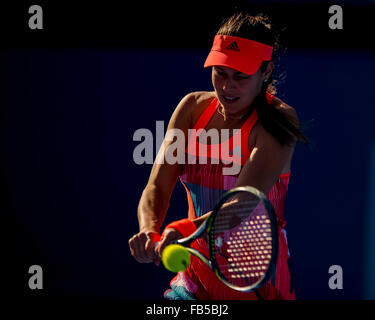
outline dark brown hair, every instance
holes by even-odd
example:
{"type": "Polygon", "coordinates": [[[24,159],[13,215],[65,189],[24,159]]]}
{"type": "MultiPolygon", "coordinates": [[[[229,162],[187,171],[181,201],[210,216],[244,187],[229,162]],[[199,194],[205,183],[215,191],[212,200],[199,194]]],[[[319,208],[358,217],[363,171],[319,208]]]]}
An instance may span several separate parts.
{"type": "MultiPolygon", "coordinates": [[[[276,81],[272,79],[272,74],[267,82],[263,83],[262,89],[259,95],[255,98],[254,104],[257,110],[259,120],[263,127],[279,141],[281,145],[292,145],[297,141],[308,143],[307,139],[296,122],[296,120],[289,116],[284,112],[267,103],[266,96],[266,91],[275,95],[277,91],[275,85],[276,81]]],[[[268,17],[263,14],[252,16],[248,14],[238,13],[225,20],[218,31],[216,35],[223,35],[234,36],[249,39],[269,45],[274,47],[271,61],[274,61],[276,53],[280,48],[280,41],[278,33],[268,17]]],[[[264,61],[260,67],[262,72],[266,71],[269,61],[264,61]]]]}

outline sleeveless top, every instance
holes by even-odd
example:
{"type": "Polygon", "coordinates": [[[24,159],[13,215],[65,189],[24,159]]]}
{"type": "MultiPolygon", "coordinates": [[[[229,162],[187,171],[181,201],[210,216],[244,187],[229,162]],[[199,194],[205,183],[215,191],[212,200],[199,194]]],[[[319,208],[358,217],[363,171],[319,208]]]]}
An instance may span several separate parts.
{"type": "MultiPolygon", "coordinates": [[[[240,172],[234,175],[223,175],[223,169],[227,166],[221,161],[222,149],[233,150],[229,153],[236,164],[243,166],[250,156],[250,151],[248,147],[248,140],[252,129],[258,119],[256,110],[254,110],[240,129],[230,139],[225,141],[220,144],[203,146],[196,139],[202,129],[204,129],[220,105],[218,99],[214,98],[207,108],[203,112],[193,128],[198,134],[191,134],[188,141],[188,145],[186,149],[186,157],[191,159],[196,157],[196,164],[187,164],[183,166],[180,175],[180,180],[186,189],[189,205],[189,212],[188,217],[192,219],[196,218],[212,210],[221,195],[235,186],[238,177],[240,172]],[[240,145],[234,145],[233,143],[236,139],[236,135],[241,135],[241,141],[240,145]],[[206,157],[207,159],[207,164],[201,159],[206,157]]],[[[290,173],[282,174],[267,194],[267,197],[273,205],[276,213],[279,226],[283,228],[286,223],[284,216],[284,204],[288,187],[290,173]]],[[[267,101],[270,103],[274,97],[267,92],[267,101]]]]}
{"type": "MultiPolygon", "coordinates": [[[[198,137],[206,126],[216,111],[220,104],[216,96],[203,112],[194,126],[193,130],[189,137],[185,156],[191,160],[181,167],[180,180],[186,189],[189,207],[188,218],[194,219],[212,210],[223,193],[235,187],[241,168],[249,158],[251,151],[248,146],[249,136],[258,119],[256,109],[254,109],[242,127],[228,139],[219,144],[203,145],[198,141],[198,137]],[[225,168],[230,171],[230,165],[234,174],[223,174],[225,168]],[[194,158],[196,163],[191,163],[194,158]],[[236,164],[237,168],[233,169],[236,164]]],[[[289,255],[286,239],[286,233],[284,229],[286,222],[284,218],[284,205],[288,187],[290,173],[281,174],[271,189],[266,195],[274,207],[277,218],[279,233],[279,256],[277,266],[275,285],[267,284],[259,290],[263,290],[263,295],[273,298],[283,296],[282,298],[291,299],[289,287],[289,272],[287,262],[289,255]]],[[[206,295],[200,298],[207,299],[254,299],[254,293],[244,293],[235,291],[224,285],[208,267],[196,258],[192,256],[192,261],[186,273],[202,288],[206,295]]],[[[205,240],[201,239],[193,242],[193,246],[208,256],[208,247],[205,240]]],[[[267,102],[272,103],[273,95],[267,93],[267,102]]]]}

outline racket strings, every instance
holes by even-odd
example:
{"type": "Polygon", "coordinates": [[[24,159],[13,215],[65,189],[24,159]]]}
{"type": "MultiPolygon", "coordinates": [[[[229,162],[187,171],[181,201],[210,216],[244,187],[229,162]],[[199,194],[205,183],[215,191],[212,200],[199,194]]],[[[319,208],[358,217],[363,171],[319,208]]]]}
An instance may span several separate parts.
{"type": "Polygon", "coordinates": [[[215,244],[216,258],[220,271],[228,281],[238,286],[248,286],[254,284],[264,277],[270,263],[272,254],[272,234],[271,223],[266,208],[259,201],[255,201],[256,205],[254,208],[254,201],[243,202],[241,205],[232,205],[227,207],[220,211],[215,221],[214,227],[215,235],[215,244]],[[234,221],[240,221],[234,226],[230,226],[234,221]]]}
{"type": "Polygon", "coordinates": [[[248,199],[239,201],[238,199],[234,200],[227,201],[220,209],[216,217],[215,222],[215,232],[222,232],[232,228],[241,224],[242,221],[249,217],[250,214],[256,210],[258,206],[261,206],[260,199],[248,199]]]}

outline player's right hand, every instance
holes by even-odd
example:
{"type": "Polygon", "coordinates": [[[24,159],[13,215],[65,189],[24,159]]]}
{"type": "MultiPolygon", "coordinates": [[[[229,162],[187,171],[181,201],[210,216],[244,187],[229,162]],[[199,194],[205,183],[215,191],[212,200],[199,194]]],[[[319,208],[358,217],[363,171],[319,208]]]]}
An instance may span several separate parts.
{"type": "Polygon", "coordinates": [[[128,240],[130,251],[135,260],[141,263],[149,263],[154,262],[158,265],[160,264],[160,260],[159,256],[155,253],[155,243],[160,240],[160,236],[158,233],[151,231],[141,231],[128,240]]]}
{"type": "Polygon", "coordinates": [[[155,251],[159,258],[159,261],[161,258],[161,254],[165,247],[170,244],[174,241],[182,238],[182,236],[178,231],[173,228],[168,228],[164,230],[162,237],[158,243],[155,249],[155,251]]]}

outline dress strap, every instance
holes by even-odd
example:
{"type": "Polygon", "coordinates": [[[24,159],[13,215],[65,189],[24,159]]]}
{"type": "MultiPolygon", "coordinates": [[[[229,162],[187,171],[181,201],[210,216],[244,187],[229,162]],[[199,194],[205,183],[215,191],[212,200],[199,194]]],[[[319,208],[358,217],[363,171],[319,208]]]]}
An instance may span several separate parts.
{"type": "Polygon", "coordinates": [[[200,129],[205,128],[210,119],[211,119],[219,104],[219,102],[217,98],[215,97],[211,102],[209,105],[203,112],[200,116],[193,129],[197,129],[196,130],[200,129]]]}

